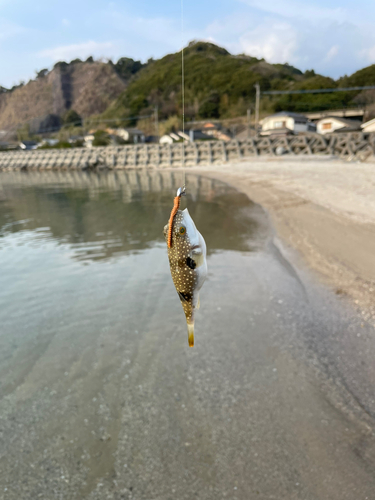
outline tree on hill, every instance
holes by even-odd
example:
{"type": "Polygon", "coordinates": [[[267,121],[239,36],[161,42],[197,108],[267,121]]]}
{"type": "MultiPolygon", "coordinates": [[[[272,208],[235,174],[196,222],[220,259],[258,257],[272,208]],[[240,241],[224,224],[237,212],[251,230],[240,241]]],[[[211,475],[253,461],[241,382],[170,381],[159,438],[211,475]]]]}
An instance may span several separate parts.
{"type": "MultiPolygon", "coordinates": [[[[297,112],[309,112],[323,110],[345,108],[352,98],[349,94],[341,92],[336,93],[308,94],[296,94],[277,96],[274,100],[274,108],[276,112],[285,110],[297,112]]],[[[293,90],[308,90],[337,88],[337,82],[330,78],[317,75],[313,72],[309,71],[307,75],[315,74],[293,85],[293,90]]]]}
{"type": "Polygon", "coordinates": [[[67,62],[63,61],[59,61],[54,64],[53,69],[58,69],[62,70],[62,71],[66,69],[69,65],[67,62]]]}
{"type": "Polygon", "coordinates": [[[75,110],[71,109],[67,111],[66,111],[62,118],[62,120],[63,124],[69,126],[69,125],[73,125],[77,127],[81,127],[82,125],[82,119],[78,113],[75,110]]]}
{"type": "Polygon", "coordinates": [[[356,72],[350,76],[341,77],[338,81],[338,85],[341,87],[369,86],[375,85],[375,64],[374,64],[360,70],[356,72]]]}
{"type": "Polygon", "coordinates": [[[304,74],[304,75],[306,78],[310,78],[316,76],[316,74],[314,70],[312,69],[310,70],[306,70],[304,74]]]}
{"type": "Polygon", "coordinates": [[[49,72],[49,70],[47,69],[43,69],[39,71],[36,74],[36,78],[39,79],[45,77],[49,72]]]}
{"type": "Polygon", "coordinates": [[[199,116],[202,118],[220,118],[220,96],[217,92],[213,92],[201,105],[199,108],[199,116]]]}
{"type": "Polygon", "coordinates": [[[108,133],[103,130],[98,130],[92,135],[94,135],[94,139],[92,143],[93,146],[106,146],[110,144],[111,140],[110,135],[109,137],[108,133]]]}
{"type": "Polygon", "coordinates": [[[131,58],[121,57],[114,66],[116,71],[121,78],[127,81],[134,75],[139,72],[142,68],[146,66],[146,64],[142,64],[141,61],[136,61],[131,58]]]}

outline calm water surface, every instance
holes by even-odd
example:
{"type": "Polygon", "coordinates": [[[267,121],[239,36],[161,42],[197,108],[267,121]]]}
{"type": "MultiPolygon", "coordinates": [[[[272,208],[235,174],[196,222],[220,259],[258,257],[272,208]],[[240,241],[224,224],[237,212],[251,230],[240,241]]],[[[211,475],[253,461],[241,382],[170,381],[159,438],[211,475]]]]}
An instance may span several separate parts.
{"type": "Polygon", "coordinates": [[[1,270],[0,311],[0,499],[143,499],[327,499],[365,498],[375,487],[371,450],[375,449],[374,441],[355,409],[342,413],[349,400],[334,389],[336,373],[317,372],[314,366],[316,338],[356,328],[356,322],[341,318],[337,304],[327,313],[326,297],[309,288],[271,242],[272,231],[261,208],[227,185],[194,175],[188,176],[188,208],[208,247],[209,278],[201,293],[201,307],[196,320],[196,348],[188,349],[184,315],[169,274],[168,261],[162,230],[168,219],[175,193],[182,181],[179,172],[131,172],[103,174],[64,173],[2,174],[0,178],[0,248],[1,270]]]}

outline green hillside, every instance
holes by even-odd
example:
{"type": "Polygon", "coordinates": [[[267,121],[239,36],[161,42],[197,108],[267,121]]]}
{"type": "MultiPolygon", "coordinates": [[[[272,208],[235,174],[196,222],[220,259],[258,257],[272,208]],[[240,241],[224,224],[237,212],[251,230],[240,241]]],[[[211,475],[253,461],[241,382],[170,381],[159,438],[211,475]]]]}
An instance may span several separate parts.
{"type": "MultiPolygon", "coordinates": [[[[290,90],[328,88],[333,88],[351,85],[369,85],[375,83],[375,65],[364,69],[349,77],[345,77],[337,81],[317,74],[312,70],[303,72],[287,64],[269,64],[265,60],[243,55],[232,55],[226,50],[211,43],[199,42],[191,42],[184,52],[185,62],[185,103],[187,120],[213,118],[228,118],[244,115],[249,107],[254,108],[255,94],[254,84],[259,82],[263,91],[268,90],[290,90]]],[[[165,56],[161,60],[151,61],[136,74],[128,86],[114,103],[104,113],[103,118],[125,118],[151,115],[156,105],[158,106],[160,119],[166,119],[172,116],[180,116],[182,107],[181,80],[181,52],[165,56]]],[[[359,92],[341,92],[330,94],[314,94],[279,96],[263,96],[261,106],[261,113],[267,113],[285,110],[304,112],[345,107],[360,104],[358,97],[359,92]]]]}
{"type": "MultiPolygon", "coordinates": [[[[187,119],[230,117],[245,113],[255,95],[254,84],[259,82],[263,89],[289,88],[293,83],[303,80],[304,76],[298,69],[288,65],[271,65],[263,60],[243,55],[234,56],[224,49],[209,43],[197,42],[189,45],[185,50],[185,102],[187,119]]],[[[181,52],[170,54],[159,60],[150,62],[145,68],[141,69],[136,77],[105,114],[106,118],[137,116],[150,114],[157,105],[159,109],[160,117],[165,119],[172,115],[180,115],[182,99],[181,90],[181,52]]]]}
{"type": "Polygon", "coordinates": [[[368,86],[374,85],[375,81],[375,64],[370,66],[369,66],[358,71],[353,74],[353,75],[340,78],[339,83],[339,87],[368,86]]]}

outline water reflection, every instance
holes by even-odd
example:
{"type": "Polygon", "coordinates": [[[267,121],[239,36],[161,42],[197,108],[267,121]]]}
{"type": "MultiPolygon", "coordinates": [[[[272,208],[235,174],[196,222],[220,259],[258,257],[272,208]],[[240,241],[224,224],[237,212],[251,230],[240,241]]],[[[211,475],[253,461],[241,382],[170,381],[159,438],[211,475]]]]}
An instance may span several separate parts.
{"type": "MultiPolygon", "coordinates": [[[[5,244],[8,236],[18,234],[20,244],[28,240],[53,240],[59,244],[69,244],[72,257],[78,260],[101,260],[131,252],[135,252],[163,243],[162,229],[168,219],[176,189],[181,185],[181,173],[166,171],[134,171],[96,174],[75,172],[3,173],[0,177],[0,247],[5,244]]],[[[250,251],[260,237],[256,233],[259,229],[258,208],[245,196],[221,182],[194,175],[187,175],[188,195],[185,202],[198,228],[205,236],[209,253],[221,250],[250,251]]]]}

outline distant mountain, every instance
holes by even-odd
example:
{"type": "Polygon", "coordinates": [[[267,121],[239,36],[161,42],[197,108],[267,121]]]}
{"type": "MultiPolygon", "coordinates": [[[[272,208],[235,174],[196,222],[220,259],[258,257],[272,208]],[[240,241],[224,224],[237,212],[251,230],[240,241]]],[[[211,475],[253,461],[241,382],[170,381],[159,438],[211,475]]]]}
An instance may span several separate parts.
{"type": "Polygon", "coordinates": [[[124,91],[128,82],[144,65],[137,61],[127,58],[120,59],[116,65],[111,63],[95,62],[90,58],[85,62],[75,60],[70,63],[60,62],[56,64],[51,71],[43,70],[39,72],[36,79],[8,90],[0,87],[0,129],[13,129],[27,122],[31,123],[38,119],[42,120],[50,114],[60,117],[69,109],[74,109],[81,117],[86,118],[94,114],[99,114],[106,110],[112,101],[124,91]]]}
{"type": "MultiPolygon", "coordinates": [[[[262,90],[295,90],[329,88],[357,85],[375,85],[375,65],[364,69],[349,77],[344,77],[337,81],[317,74],[312,69],[303,73],[289,64],[269,64],[263,59],[242,55],[232,55],[226,50],[211,43],[193,42],[185,50],[185,103],[187,119],[229,118],[245,114],[249,107],[254,109],[255,95],[255,83],[259,82],[262,90]]],[[[181,115],[182,104],[181,81],[181,52],[168,55],[159,60],[153,61],[140,71],[129,85],[102,116],[108,118],[123,118],[150,114],[157,105],[160,118],[165,119],[173,115],[181,115]]],[[[262,96],[261,113],[269,113],[284,110],[303,112],[341,108],[366,104],[371,106],[375,96],[369,91],[361,94],[357,91],[326,94],[312,94],[277,96],[262,96]]]]}
{"type": "MultiPolygon", "coordinates": [[[[272,65],[263,60],[244,55],[233,56],[226,50],[211,43],[193,42],[184,50],[185,72],[185,93],[186,115],[188,119],[199,118],[214,118],[235,116],[246,113],[246,109],[253,101],[255,92],[254,86],[258,81],[264,89],[283,88],[289,84],[304,79],[302,72],[292,66],[279,64],[272,65]]],[[[181,90],[181,53],[179,52],[151,62],[141,70],[127,88],[105,113],[106,117],[121,117],[136,116],[153,112],[154,107],[158,106],[161,119],[166,118],[174,114],[181,114],[182,95],[181,90]]]]}
{"type": "MultiPolygon", "coordinates": [[[[123,123],[135,124],[140,117],[151,115],[157,105],[161,121],[182,115],[181,51],[156,60],[149,60],[147,64],[124,57],[116,63],[95,62],[90,57],[85,63],[79,60],[57,63],[51,71],[43,70],[39,72],[36,79],[7,91],[0,87],[0,129],[16,128],[26,122],[32,123],[45,117],[44,123],[54,123],[70,109],[85,119],[94,115],[101,119],[117,119],[123,123]]],[[[316,74],[312,69],[304,73],[289,64],[269,64],[265,60],[245,55],[232,55],[225,49],[210,43],[193,41],[184,51],[185,67],[185,109],[187,120],[201,119],[228,118],[245,115],[248,108],[254,108],[255,96],[255,85],[258,81],[262,90],[289,90],[330,88],[375,85],[375,64],[350,75],[336,80],[316,74]]],[[[261,109],[262,114],[284,110],[304,112],[366,105],[367,117],[375,116],[375,91],[352,91],[327,94],[313,94],[274,96],[262,96],[261,109]]]]}

